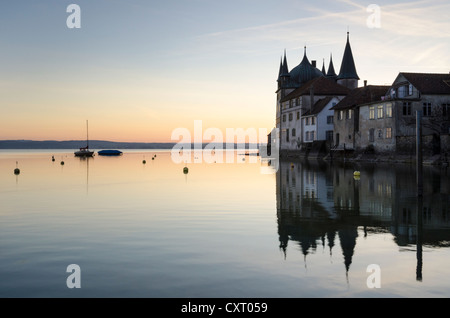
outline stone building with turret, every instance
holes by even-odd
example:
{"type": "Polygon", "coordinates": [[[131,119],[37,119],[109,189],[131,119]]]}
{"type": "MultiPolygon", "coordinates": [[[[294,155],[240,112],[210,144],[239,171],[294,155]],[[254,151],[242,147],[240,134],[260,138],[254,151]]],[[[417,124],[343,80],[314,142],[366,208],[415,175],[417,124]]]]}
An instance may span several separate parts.
{"type": "Polygon", "coordinates": [[[306,144],[309,149],[314,142],[325,141],[325,134],[319,134],[309,135],[308,140],[305,140],[304,128],[306,123],[303,117],[307,114],[311,115],[317,109],[319,105],[332,98],[335,103],[340,101],[358,86],[359,77],[357,73],[349,40],[349,34],[347,31],[347,40],[341,65],[339,74],[336,75],[332,57],[331,55],[327,73],[323,64],[321,71],[317,67],[316,60],[308,60],[307,53],[305,46],[303,57],[300,64],[289,70],[286,54],[286,50],[280,62],[279,72],[277,80],[276,117],[276,126],[278,133],[278,137],[281,156],[300,155],[303,151],[306,144]],[[317,139],[322,137],[324,140],[317,139]]]}

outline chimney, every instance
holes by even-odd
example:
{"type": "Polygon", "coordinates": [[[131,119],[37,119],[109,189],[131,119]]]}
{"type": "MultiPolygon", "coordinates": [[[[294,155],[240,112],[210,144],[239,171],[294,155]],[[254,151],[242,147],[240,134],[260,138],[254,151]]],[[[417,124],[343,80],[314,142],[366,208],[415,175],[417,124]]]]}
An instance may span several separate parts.
{"type": "Polygon", "coordinates": [[[316,66],[316,60],[312,60],[311,62],[313,67],[315,68],[316,66]]]}
{"type": "Polygon", "coordinates": [[[367,85],[367,80],[364,80],[364,87],[368,86],[367,85]]]}

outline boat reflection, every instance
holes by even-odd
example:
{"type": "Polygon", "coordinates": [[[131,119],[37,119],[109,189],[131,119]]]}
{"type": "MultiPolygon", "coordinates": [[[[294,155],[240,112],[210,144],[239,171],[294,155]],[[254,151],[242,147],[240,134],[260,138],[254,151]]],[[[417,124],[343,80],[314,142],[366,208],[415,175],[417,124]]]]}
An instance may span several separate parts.
{"type": "Polygon", "coordinates": [[[422,246],[429,246],[435,248],[450,246],[450,181],[448,169],[433,167],[424,167],[423,197],[419,198],[416,194],[416,174],[414,165],[372,164],[309,162],[296,162],[282,161],[278,170],[276,184],[278,229],[280,248],[286,258],[289,241],[299,245],[304,257],[315,252],[319,243],[328,249],[331,255],[336,244],[340,244],[346,273],[350,270],[359,232],[366,236],[378,233],[391,233],[400,249],[417,251],[417,280],[422,280],[422,246]],[[360,171],[360,177],[354,176],[354,171],[360,171]]]}

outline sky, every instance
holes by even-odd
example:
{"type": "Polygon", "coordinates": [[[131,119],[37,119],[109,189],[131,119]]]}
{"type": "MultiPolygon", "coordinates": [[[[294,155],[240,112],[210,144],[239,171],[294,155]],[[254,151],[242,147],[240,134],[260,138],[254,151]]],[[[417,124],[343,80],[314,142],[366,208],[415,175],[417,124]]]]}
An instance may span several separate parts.
{"type": "Polygon", "coordinates": [[[209,128],[221,131],[226,139],[226,128],[240,129],[270,130],[275,126],[276,82],[281,58],[286,50],[289,71],[301,62],[305,46],[309,61],[316,60],[319,70],[324,62],[327,69],[332,54],[335,71],[339,70],[348,32],[361,87],[365,79],[372,85],[390,85],[399,72],[449,73],[450,69],[450,2],[446,0],[391,1],[323,0],[310,1],[278,0],[164,0],[20,0],[0,2],[0,140],[24,139],[29,140],[82,140],[86,138],[86,121],[89,121],[89,139],[129,142],[173,142],[172,133],[180,127],[194,133],[194,122],[202,121],[202,132],[209,128]],[[66,8],[75,3],[80,9],[79,19],[73,20],[75,11],[66,8]],[[68,19],[79,22],[79,28],[68,28],[68,19]]]}

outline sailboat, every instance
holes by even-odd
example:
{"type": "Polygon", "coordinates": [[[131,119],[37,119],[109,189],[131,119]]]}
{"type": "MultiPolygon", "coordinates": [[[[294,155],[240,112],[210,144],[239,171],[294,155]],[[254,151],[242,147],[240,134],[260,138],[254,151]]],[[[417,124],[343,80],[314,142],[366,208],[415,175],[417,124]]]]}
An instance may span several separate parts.
{"type": "Polygon", "coordinates": [[[90,151],[89,148],[88,128],[88,121],[86,121],[87,123],[87,140],[86,147],[83,147],[79,149],[80,150],[74,152],[75,156],[78,157],[91,157],[94,155],[94,151],[90,151]]]}

